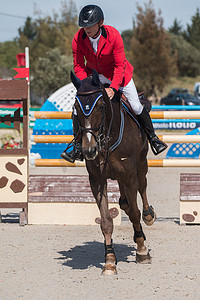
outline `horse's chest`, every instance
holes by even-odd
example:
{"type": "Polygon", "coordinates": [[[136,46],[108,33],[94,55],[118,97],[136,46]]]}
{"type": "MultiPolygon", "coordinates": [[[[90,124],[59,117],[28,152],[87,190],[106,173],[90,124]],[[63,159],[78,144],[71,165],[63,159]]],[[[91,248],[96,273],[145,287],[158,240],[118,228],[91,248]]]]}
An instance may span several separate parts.
{"type": "Polygon", "coordinates": [[[114,158],[108,162],[107,167],[107,171],[111,179],[120,180],[123,178],[125,179],[126,178],[131,176],[132,170],[132,163],[128,157],[123,157],[119,158],[114,158]]]}

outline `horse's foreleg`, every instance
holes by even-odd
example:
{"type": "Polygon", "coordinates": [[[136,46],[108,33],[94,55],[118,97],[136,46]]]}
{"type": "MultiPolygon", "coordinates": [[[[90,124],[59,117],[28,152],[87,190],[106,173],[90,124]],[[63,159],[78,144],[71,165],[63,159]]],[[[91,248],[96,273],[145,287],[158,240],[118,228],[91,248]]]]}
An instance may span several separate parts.
{"type": "Polygon", "coordinates": [[[100,211],[101,218],[100,225],[104,237],[105,243],[104,241],[105,249],[105,265],[102,272],[103,275],[110,275],[115,274],[117,273],[116,268],[116,264],[117,262],[112,242],[113,224],[113,220],[111,216],[110,215],[108,208],[107,187],[107,181],[105,180],[101,181],[100,180],[91,176],[89,178],[92,191],[95,198],[100,211]]]}
{"type": "Polygon", "coordinates": [[[156,216],[155,212],[152,206],[150,206],[148,202],[146,190],[147,188],[147,180],[146,176],[148,167],[147,166],[147,162],[144,163],[146,164],[140,165],[140,166],[138,174],[139,186],[139,192],[141,196],[143,204],[143,212],[142,217],[145,224],[149,226],[153,224],[155,222],[156,216]]]}

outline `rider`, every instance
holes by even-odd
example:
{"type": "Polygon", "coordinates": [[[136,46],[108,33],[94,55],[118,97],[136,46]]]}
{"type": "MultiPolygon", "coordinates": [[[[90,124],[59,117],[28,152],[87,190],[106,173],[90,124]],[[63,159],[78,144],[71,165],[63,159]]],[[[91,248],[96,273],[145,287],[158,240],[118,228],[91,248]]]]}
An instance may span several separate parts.
{"type": "MultiPolygon", "coordinates": [[[[102,9],[96,5],[87,5],[80,10],[79,19],[79,26],[82,27],[75,35],[72,42],[73,58],[74,70],[77,77],[82,80],[91,75],[93,68],[99,73],[99,77],[102,84],[109,84],[109,86],[106,90],[108,96],[111,100],[119,89],[126,97],[137,117],[139,122],[144,129],[146,133],[152,149],[155,155],[159,154],[167,148],[166,144],[158,138],[154,131],[153,125],[149,114],[143,105],[140,103],[135,85],[132,78],[133,74],[133,66],[126,60],[125,55],[123,41],[119,32],[111,26],[103,25],[104,19],[104,15],[102,9]]],[[[75,144],[72,151],[68,153],[64,151],[61,155],[61,157],[73,163],[77,159],[81,159],[81,139],[78,139],[75,144]]],[[[75,110],[73,118],[73,128],[74,134],[76,137],[79,128],[77,115],[75,110]]]]}

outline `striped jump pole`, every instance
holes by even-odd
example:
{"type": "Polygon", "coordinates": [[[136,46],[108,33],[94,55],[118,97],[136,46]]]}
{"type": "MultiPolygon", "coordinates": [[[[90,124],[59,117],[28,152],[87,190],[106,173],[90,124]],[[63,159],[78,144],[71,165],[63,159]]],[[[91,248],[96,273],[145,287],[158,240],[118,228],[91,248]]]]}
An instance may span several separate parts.
{"type": "Polygon", "coordinates": [[[69,143],[73,140],[74,136],[72,135],[35,135],[31,136],[31,137],[30,141],[36,143],[69,143]]]}
{"type": "MultiPolygon", "coordinates": [[[[200,160],[198,159],[152,159],[148,160],[148,166],[151,167],[200,167],[200,160]]],[[[35,164],[34,162],[35,167],[85,167],[85,162],[83,161],[75,161],[74,163],[70,163],[62,159],[35,159],[35,164]]]]}
{"type": "MultiPolygon", "coordinates": [[[[73,140],[74,136],[72,135],[33,135],[30,140],[31,142],[38,143],[69,143],[73,140]]],[[[167,143],[200,143],[200,135],[158,135],[158,137],[162,140],[167,143]]]]}
{"type": "Polygon", "coordinates": [[[173,111],[180,110],[178,111],[182,110],[186,110],[189,111],[194,110],[192,111],[196,110],[200,110],[200,105],[152,105],[151,111],[152,110],[163,110],[161,111],[168,110],[175,110],[173,111]]]}
{"type": "Polygon", "coordinates": [[[200,111],[151,111],[150,114],[151,118],[154,119],[200,119],[200,111]]]}
{"type": "Polygon", "coordinates": [[[155,160],[157,159],[151,159],[153,160],[148,160],[148,166],[151,167],[200,167],[200,160],[198,159],[161,159],[155,160]]]}
{"type": "MultiPolygon", "coordinates": [[[[200,119],[200,111],[154,111],[150,112],[150,115],[152,119],[200,119]]],[[[72,112],[48,111],[36,111],[31,113],[31,117],[32,117],[36,119],[71,119],[72,112]]]]}
{"type": "Polygon", "coordinates": [[[68,162],[62,159],[35,159],[35,167],[85,167],[85,161],[76,161],[73,163],[68,162]]]}
{"type": "Polygon", "coordinates": [[[35,112],[31,112],[30,116],[32,117],[30,118],[39,119],[71,119],[72,113],[73,112],[67,111],[68,112],[58,111],[33,111],[35,112]]]}
{"type": "Polygon", "coordinates": [[[163,141],[167,143],[200,143],[200,135],[158,135],[159,138],[163,141]]]}

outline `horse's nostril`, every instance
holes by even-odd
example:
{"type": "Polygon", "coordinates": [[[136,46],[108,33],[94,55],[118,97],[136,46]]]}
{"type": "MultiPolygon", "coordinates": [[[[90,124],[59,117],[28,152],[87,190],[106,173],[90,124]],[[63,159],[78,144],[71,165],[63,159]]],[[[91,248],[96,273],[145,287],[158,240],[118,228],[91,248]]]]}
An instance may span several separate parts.
{"type": "Polygon", "coordinates": [[[97,147],[96,149],[96,147],[92,147],[90,152],[92,153],[90,154],[96,154],[97,147]]]}
{"type": "Polygon", "coordinates": [[[82,151],[83,149],[83,154],[86,158],[87,159],[94,159],[96,157],[97,153],[97,147],[90,147],[88,148],[83,148],[82,151]]]}

